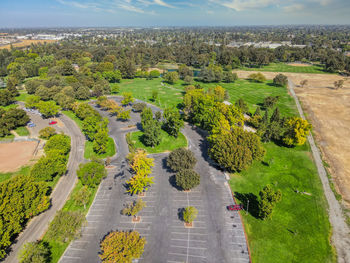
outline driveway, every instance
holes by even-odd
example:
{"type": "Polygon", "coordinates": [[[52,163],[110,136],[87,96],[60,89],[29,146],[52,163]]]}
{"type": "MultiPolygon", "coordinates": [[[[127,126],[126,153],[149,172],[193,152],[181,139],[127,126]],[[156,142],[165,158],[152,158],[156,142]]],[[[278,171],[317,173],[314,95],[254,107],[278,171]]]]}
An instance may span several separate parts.
{"type": "MultiPolygon", "coordinates": [[[[195,169],[201,176],[201,182],[199,186],[187,193],[176,189],[172,185],[173,173],[167,169],[166,164],[167,154],[152,154],[155,164],[152,175],[155,182],[143,198],[147,205],[140,213],[142,219],[140,223],[132,223],[131,218],[120,214],[124,204],[132,202],[138,196],[131,196],[125,193],[125,182],[131,175],[125,158],[128,152],[128,148],[125,138],[128,126],[136,125],[140,120],[139,114],[131,113],[131,121],[124,123],[111,118],[109,126],[110,134],[116,141],[118,154],[111,162],[117,168],[109,171],[107,178],[101,184],[99,190],[87,216],[88,225],[83,230],[82,237],[71,244],[60,261],[61,263],[76,262],[100,262],[98,255],[100,251],[99,244],[105,235],[112,230],[137,230],[147,241],[143,255],[137,262],[153,263],[202,262],[249,262],[249,257],[242,225],[238,212],[228,212],[225,207],[233,202],[231,193],[223,173],[219,171],[210,165],[206,153],[207,144],[204,138],[196,128],[186,125],[183,131],[189,141],[189,147],[194,153],[198,161],[195,169]],[[183,223],[179,218],[179,210],[190,205],[195,206],[199,212],[192,228],[185,228],[183,223]]],[[[157,112],[156,106],[151,109],[157,112]]],[[[137,127],[130,130],[137,130],[137,127]]]]}
{"type": "MultiPolygon", "coordinates": [[[[40,239],[46,231],[50,223],[53,219],[57,211],[62,208],[74,186],[77,179],[76,172],[79,164],[84,161],[84,150],[85,138],[76,123],[65,115],[61,115],[59,119],[64,125],[61,129],[71,137],[71,150],[67,166],[67,173],[63,176],[60,179],[51,195],[51,202],[52,206],[46,211],[30,220],[30,221],[26,227],[18,237],[15,242],[11,247],[11,251],[4,261],[7,263],[13,263],[18,262],[17,255],[23,244],[40,239]]],[[[35,122],[42,123],[46,123],[46,120],[41,119],[39,116],[35,116],[35,122]]]]}

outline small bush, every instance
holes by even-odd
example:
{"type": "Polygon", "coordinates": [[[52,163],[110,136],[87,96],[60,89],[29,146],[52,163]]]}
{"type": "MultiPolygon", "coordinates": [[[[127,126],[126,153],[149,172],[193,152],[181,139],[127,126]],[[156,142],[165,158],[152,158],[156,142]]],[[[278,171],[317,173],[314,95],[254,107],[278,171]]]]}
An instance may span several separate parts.
{"type": "Polygon", "coordinates": [[[175,176],[176,181],[176,185],[180,187],[184,190],[189,190],[199,185],[200,183],[200,178],[199,174],[192,170],[186,169],[188,170],[180,170],[175,176]]]}
{"type": "Polygon", "coordinates": [[[186,207],[183,212],[183,220],[187,223],[191,223],[196,219],[198,212],[198,211],[195,207],[191,206],[187,207],[186,207]]]}
{"type": "Polygon", "coordinates": [[[19,262],[22,263],[49,263],[51,259],[51,252],[49,247],[47,243],[45,242],[35,241],[37,242],[29,242],[25,244],[24,245],[20,252],[19,258],[19,262]]]}
{"type": "Polygon", "coordinates": [[[81,181],[83,185],[87,185],[89,187],[94,187],[98,185],[104,177],[106,177],[107,173],[105,169],[103,164],[99,163],[93,161],[85,164],[80,164],[79,169],[77,172],[78,177],[81,181]]]}
{"type": "Polygon", "coordinates": [[[136,216],[146,205],[146,204],[142,199],[138,199],[138,200],[133,202],[132,204],[129,204],[122,210],[122,214],[125,215],[132,216],[136,216]]]}
{"type": "Polygon", "coordinates": [[[193,169],[197,161],[194,155],[191,151],[184,148],[179,148],[170,153],[168,158],[167,159],[167,164],[174,172],[178,171],[182,169],[193,169]]]}
{"type": "Polygon", "coordinates": [[[48,139],[54,135],[56,135],[56,132],[54,128],[52,127],[48,127],[41,129],[39,132],[39,137],[42,139],[48,139]]]}
{"type": "Polygon", "coordinates": [[[276,86],[280,86],[283,87],[287,85],[288,81],[288,80],[287,76],[286,76],[282,74],[278,74],[278,76],[277,74],[273,80],[273,82],[276,86]]]}
{"type": "Polygon", "coordinates": [[[132,108],[134,112],[140,112],[146,107],[147,107],[146,103],[136,103],[132,105],[132,108]]]}

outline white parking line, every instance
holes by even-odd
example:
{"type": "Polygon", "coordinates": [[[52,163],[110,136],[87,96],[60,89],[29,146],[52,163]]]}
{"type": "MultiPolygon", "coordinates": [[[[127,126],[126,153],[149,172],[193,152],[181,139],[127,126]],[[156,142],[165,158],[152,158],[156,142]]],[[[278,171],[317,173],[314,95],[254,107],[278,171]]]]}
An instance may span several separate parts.
{"type": "MultiPolygon", "coordinates": [[[[194,257],[203,258],[207,258],[205,256],[191,255],[187,254],[189,255],[178,253],[174,253],[170,252],[168,254],[176,255],[183,256],[194,257]]],[[[188,263],[188,260],[187,261],[188,263]]]]}
{"type": "MultiPolygon", "coordinates": [[[[199,249],[206,250],[207,248],[193,247],[188,247],[189,250],[190,249],[199,249]]],[[[170,245],[170,247],[183,248],[188,248],[184,246],[180,246],[170,245]]]]}
{"type": "Polygon", "coordinates": [[[85,249],[81,249],[77,248],[69,247],[68,250],[71,249],[72,250],[85,251],[85,249]]]}
{"type": "Polygon", "coordinates": [[[81,259],[81,257],[76,257],[63,255],[62,257],[70,258],[75,259],[81,259]]]}
{"type": "MultiPolygon", "coordinates": [[[[198,242],[205,243],[208,241],[204,240],[191,240],[191,239],[188,241],[193,242],[198,242]]],[[[187,241],[187,239],[171,239],[169,240],[178,241],[187,241]]]]}

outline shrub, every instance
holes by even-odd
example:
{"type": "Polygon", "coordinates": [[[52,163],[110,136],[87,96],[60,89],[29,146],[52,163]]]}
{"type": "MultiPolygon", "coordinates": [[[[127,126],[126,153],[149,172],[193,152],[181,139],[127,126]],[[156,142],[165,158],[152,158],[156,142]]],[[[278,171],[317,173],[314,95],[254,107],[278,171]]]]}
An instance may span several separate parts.
{"type": "Polygon", "coordinates": [[[278,74],[278,76],[277,74],[273,80],[273,82],[276,86],[280,86],[282,87],[287,85],[288,81],[288,80],[287,76],[286,76],[282,74],[278,74]]]}
{"type": "Polygon", "coordinates": [[[86,205],[89,201],[91,193],[90,192],[87,186],[85,184],[79,191],[74,194],[73,199],[76,205],[80,206],[84,206],[84,209],[86,209],[86,205]]]}
{"type": "Polygon", "coordinates": [[[283,141],[286,145],[291,146],[302,145],[306,142],[308,134],[309,134],[312,127],[308,122],[308,121],[303,119],[299,117],[295,117],[288,119],[285,123],[285,125],[286,131],[283,136],[283,141]]]}
{"type": "Polygon", "coordinates": [[[46,127],[42,129],[39,132],[39,137],[42,139],[48,139],[53,136],[56,135],[56,130],[52,127],[46,127]]]}
{"type": "Polygon", "coordinates": [[[167,159],[167,164],[174,172],[179,171],[182,169],[193,169],[197,161],[194,155],[191,151],[184,148],[180,148],[175,150],[170,153],[168,158],[167,159]]]}
{"type": "Polygon", "coordinates": [[[187,223],[191,223],[196,219],[198,212],[198,211],[195,207],[191,206],[189,206],[185,208],[183,212],[183,220],[187,223]]]}
{"type": "Polygon", "coordinates": [[[147,107],[146,103],[136,103],[132,105],[132,108],[134,112],[139,112],[143,111],[144,108],[147,107]]]}
{"type": "Polygon", "coordinates": [[[85,220],[85,216],[82,212],[78,211],[66,211],[60,210],[50,224],[49,228],[46,234],[48,239],[54,240],[58,242],[69,242],[76,238],[80,237],[81,228],[85,220]]]}
{"type": "Polygon", "coordinates": [[[176,181],[176,185],[180,187],[184,190],[189,190],[199,185],[200,183],[200,178],[199,174],[192,170],[187,169],[185,170],[181,170],[177,173],[175,177],[176,181]]]}
{"type": "Polygon", "coordinates": [[[35,241],[37,242],[29,242],[25,244],[24,245],[20,252],[19,257],[19,262],[22,263],[49,263],[51,259],[51,252],[49,247],[47,243],[45,242],[35,241]]]}
{"type": "Polygon", "coordinates": [[[282,197],[282,194],[280,190],[274,191],[269,184],[262,189],[259,194],[261,199],[259,203],[259,216],[263,219],[271,218],[272,212],[277,203],[281,201],[282,197]]]}
{"type": "Polygon", "coordinates": [[[248,78],[253,81],[261,83],[266,81],[266,78],[262,73],[258,72],[259,73],[254,73],[249,75],[248,78]]]}
{"type": "Polygon", "coordinates": [[[71,148],[71,141],[69,136],[62,134],[55,134],[57,135],[53,135],[47,142],[44,148],[45,152],[47,153],[53,150],[57,151],[65,155],[68,154],[71,148]]]}
{"type": "Polygon", "coordinates": [[[122,214],[125,215],[132,216],[136,216],[146,205],[146,204],[142,199],[138,199],[138,200],[133,202],[132,204],[129,204],[122,210],[122,214]]]}
{"type": "Polygon", "coordinates": [[[79,165],[79,169],[77,172],[78,177],[81,181],[83,185],[87,185],[89,187],[94,187],[98,185],[104,177],[106,177],[107,173],[105,169],[103,164],[93,161],[88,163],[79,165]]]}
{"type": "Polygon", "coordinates": [[[128,232],[119,231],[115,231],[109,233],[103,240],[100,245],[102,253],[99,255],[102,261],[108,263],[132,263],[132,260],[135,259],[140,258],[144,250],[144,245],[145,247],[146,242],[145,238],[141,238],[138,232],[134,231],[128,232]]]}

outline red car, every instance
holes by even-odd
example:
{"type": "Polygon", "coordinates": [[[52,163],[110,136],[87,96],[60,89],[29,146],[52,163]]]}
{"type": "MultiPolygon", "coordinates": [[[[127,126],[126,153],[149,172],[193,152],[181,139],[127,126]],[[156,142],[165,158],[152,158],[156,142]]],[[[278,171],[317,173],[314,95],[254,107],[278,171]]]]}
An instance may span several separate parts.
{"type": "Polygon", "coordinates": [[[230,211],[238,211],[243,209],[243,206],[241,205],[231,205],[227,206],[227,209],[230,211]]]}
{"type": "Polygon", "coordinates": [[[52,125],[57,124],[57,121],[51,120],[49,121],[49,125],[52,125]]]}

